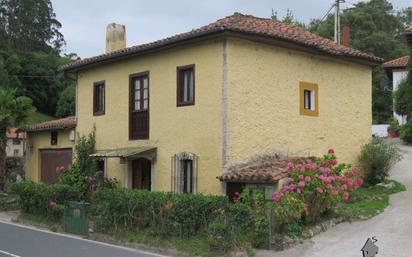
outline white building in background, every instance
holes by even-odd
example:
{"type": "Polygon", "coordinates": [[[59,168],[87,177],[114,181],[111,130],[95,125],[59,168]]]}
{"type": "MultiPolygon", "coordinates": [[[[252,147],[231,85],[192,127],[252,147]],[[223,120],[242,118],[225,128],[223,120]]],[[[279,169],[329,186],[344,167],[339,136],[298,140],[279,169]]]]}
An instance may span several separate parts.
{"type": "Polygon", "coordinates": [[[24,155],[25,143],[26,137],[26,133],[16,133],[16,128],[12,128],[7,135],[6,156],[9,157],[23,157],[24,155]]]}
{"type": "MultiPolygon", "coordinates": [[[[406,78],[408,74],[407,68],[409,60],[409,56],[404,56],[397,59],[391,60],[383,64],[383,66],[387,74],[391,80],[393,84],[393,92],[394,92],[398,89],[400,84],[402,80],[406,78]]],[[[398,120],[399,124],[403,125],[404,124],[406,123],[406,116],[404,116],[397,114],[394,109],[394,118],[398,120]]]]}

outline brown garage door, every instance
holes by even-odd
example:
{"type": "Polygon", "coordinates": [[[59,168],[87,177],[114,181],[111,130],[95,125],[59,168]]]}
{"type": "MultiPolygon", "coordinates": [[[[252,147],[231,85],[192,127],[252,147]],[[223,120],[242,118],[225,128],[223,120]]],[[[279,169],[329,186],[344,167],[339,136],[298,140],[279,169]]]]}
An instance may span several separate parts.
{"type": "Polygon", "coordinates": [[[51,150],[40,150],[41,160],[41,181],[48,184],[53,184],[58,182],[58,172],[55,170],[59,167],[64,167],[66,170],[72,163],[72,149],[55,149],[51,150]]]}

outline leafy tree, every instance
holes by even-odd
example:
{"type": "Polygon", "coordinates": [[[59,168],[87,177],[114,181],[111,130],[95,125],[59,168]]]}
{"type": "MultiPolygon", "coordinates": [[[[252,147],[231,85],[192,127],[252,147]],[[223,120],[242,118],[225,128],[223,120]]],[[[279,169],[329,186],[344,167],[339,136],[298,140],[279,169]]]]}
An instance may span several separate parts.
{"type": "Polygon", "coordinates": [[[6,134],[10,128],[22,125],[26,120],[34,111],[31,100],[26,97],[17,97],[15,90],[2,88],[0,91],[0,191],[4,190],[5,175],[6,165],[5,167],[6,150],[7,138],[6,134]]]}
{"type": "Polygon", "coordinates": [[[20,88],[21,84],[17,76],[19,73],[21,69],[20,62],[20,60],[17,54],[9,49],[3,49],[5,50],[0,49],[0,88],[5,87],[16,88],[20,88]]]}
{"type": "Polygon", "coordinates": [[[75,88],[72,84],[65,89],[61,92],[59,99],[57,103],[56,116],[58,117],[62,117],[71,116],[75,115],[75,88]]]}
{"type": "MultiPolygon", "coordinates": [[[[408,116],[408,120],[410,120],[412,115],[412,61],[410,61],[407,68],[408,72],[408,76],[401,82],[398,89],[395,93],[394,95],[395,99],[395,109],[398,114],[402,115],[406,115],[408,116]]],[[[410,60],[412,60],[412,49],[411,47],[410,54],[410,60]]]]}
{"type": "Polygon", "coordinates": [[[59,31],[61,24],[57,20],[50,0],[0,0],[0,33],[14,49],[21,51],[41,51],[48,52],[52,50],[60,51],[61,48],[65,43],[63,36],[59,31]]]}
{"type": "MultiPolygon", "coordinates": [[[[288,9],[287,10],[286,15],[280,21],[284,23],[296,26],[303,28],[307,27],[306,26],[303,22],[298,21],[294,16],[292,10],[288,9]]],[[[272,10],[271,19],[278,20],[277,14],[277,10],[276,12],[272,7],[272,10]]]]}

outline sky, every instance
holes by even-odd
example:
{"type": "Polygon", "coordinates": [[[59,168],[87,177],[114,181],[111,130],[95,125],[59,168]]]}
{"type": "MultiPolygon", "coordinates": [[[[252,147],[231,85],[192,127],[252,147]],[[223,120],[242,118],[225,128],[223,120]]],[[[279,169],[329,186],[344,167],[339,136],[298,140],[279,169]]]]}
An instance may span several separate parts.
{"type": "MultiPolygon", "coordinates": [[[[82,58],[105,53],[105,36],[107,24],[115,22],[126,26],[126,46],[131,46],[149,42],[187,31],[207,24],[237,12],[254,15],[260,17],[270,17],[272,8],[277,11],[278,17],[283,17],[289,8],[298,20],[307,23],[313,18],[321,18],[330,8],[334,0],[200,0],[85,0],[51,0],[57,18],[62,24],[61,31],[66,41],[65,53],[76,53],[82,58]]],[[[412,6],[411,0],[390,0],[396,9],[412,6]]],[[[361,0],[347,0],[342,4],[342,8],[348,8],[361,0]]]]}

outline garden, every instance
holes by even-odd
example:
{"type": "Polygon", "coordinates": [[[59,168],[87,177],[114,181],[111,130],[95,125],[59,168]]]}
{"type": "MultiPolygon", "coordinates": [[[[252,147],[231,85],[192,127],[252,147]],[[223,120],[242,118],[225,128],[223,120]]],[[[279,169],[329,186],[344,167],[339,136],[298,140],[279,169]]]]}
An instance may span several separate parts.
{"type": "Polygon", "coordinates": [[[7,184],[8,198],[0,197],[0,203],[14,199],[9,209],[20,208],[21,212],[19,219],[23,222],[45,226],[55,231],[62,230],[62,222],[65,206],[70,201],[86,201],[90,203],[89,214],[93,232],[89,238],[134,247],[147,247],[152,250],[162,251],[167,249],[169,255],[172,248],[177,256],[227,256],[235,252],[241,252],[247,256],[254,256],[253,248],[261,248],[281,250],[292,246],[326,229],[326,224],[369,218],[383,211],[389,205],[389,195],[406,190],[402,184],[388,179],[390,169],[401,157],[398,146],[376,139],[364,146],[360,155],[357,167],[339,162],[335,151],[331,149],[322,157],[313,163],[297,164],[291,162],[287,164],[288,179],[279,192],[274,193],[271,200],[266,200],[264,188],[250,187],[239,193],[235,203],[230,203],[227,197],[196,194],[184,194],[125,189],[117,186],[117,181],[105,178],[102,172],[96,172],[96,162],[88,156],[94,152],[94,132],[87,136],[79,136],[75,148],[76,159],[70,168],[56,167],[59,177],[59,184],[48,185],[26,181],[7,184]],[[18,195],[18,207],[15,200],[18,195]]]}

